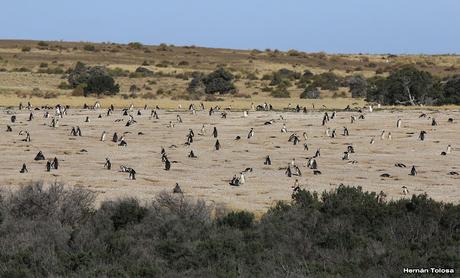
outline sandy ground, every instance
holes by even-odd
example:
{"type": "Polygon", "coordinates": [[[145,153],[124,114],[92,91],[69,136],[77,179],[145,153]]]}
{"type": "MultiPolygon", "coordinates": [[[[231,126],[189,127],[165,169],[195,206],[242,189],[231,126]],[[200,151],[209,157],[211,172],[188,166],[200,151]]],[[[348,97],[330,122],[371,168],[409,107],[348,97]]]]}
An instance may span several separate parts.
{"type": "Polygon", "coordinates": [[[356,112],[338,112],[337,117],[324,127],[321,123],[323,112],[296,113],[292,112],[250,112],[249,117],[244,118],[242,112],[230,112],[225,120],[218,114],[210,115],[203,111],[193,115],[187,111],[176,112],[159,110],[159,120],[150,119],[150,110],[141,110],[142,117],[133,113],[137,123],[128,127],[124,126],[128,119],[118,108],[112,116],[106,116],[106,110],[69,110],[68,115],[61,119],[59,128],[50,127],[51,118],[45,119],[43,110],[34,112],[35,119],[27,122],[29,110],[4,110],[0,110],[0,160],[1,166],[0,183],[3,189],[16,188],[32,181],[57,182],[87,188],[98,193],[98,201],[130,196],[136,197],[143,201],[151,200],[159,191],[171,191],[177,181],[186,195],[233,208],[263,211],[279,200],[289,200],[296,177],[304,189],[319,191],[330,190],[341,184],[361,186],[366,190],[378,192],[382,190],[388,195],[387,199],[403,198],[401,186],[407,186],[411,194],[425,192],[434,199],[458,203],[460,199],[460,176],[448,175],[451,171],[460,172],[460,111],[378,111],[365,114],[365,119],[350,124],[350,115],[360,115],[356,112]],[[33,161],[34,157],[41,150],[47,159],[60,158],[60,169],[45,172],[46,161],[33,161]],[[307,158],[313,156],[317,148],[321,148],[321,156],[317,160],[322,175],[313,175],[313,171],[305,167],[307,158]],[[238,187],[230,186],[229,180],[247,167],[252,167],[254,171],[246,176],[246,183],[238,187]],[[294,157],[302,172],[302,176],[288,178],[284,170],[294,157]],[[164,171],[160,153],[162,145],[166,150],[169,159],[174,162],[170,171],[164,171]],[[358,163],[352,164],[340,159],[349,144],[354,146],[356,153],[350,157],[358,163]],[[128,146],[123,148],[110,141],[114,132],[125,135],[128,146]],[[137,173],[137,180],[128,180],[128,174],[119,171],[120,164],[134,168],[137,173]],[[222,146],[220,151],[213,150],[216,139],[211,136],[214,125],[218,130],[218,138],[222,146]],[[195,139],[191,146],[184,145],[189,128],[195,132],[195,139]],[[338,138],[325,137],[325,127],[337,128],[338,138]],[[301,142],[295,146],[287,140],[294,131],[301,137],[301,142]],[[82,137],[69,136],[72,126],[81,126],[82,137]],[[176,114],[181,114],[184,123],[177,123],[174,128],[167,128],[168,121],[176,121],[176,114]],[[22,142],[23,136],[17,135],[21,129],[31,133],[31,142],[22,142]],[[381,130],[392,132],[392,140],[380,139],[381,130]],[[110,171],[103,168],[106,156],[114,163],[110,171]],[[420,130],[428,131],[426,141],[417,140],[420,130]],[[310,150],[303,150],[305,141],[301,135],[305,130],[308,135],[307,143],[310,150]],[[453,152],[444,157],[439,154],[452,144],[453,152]],[[413,164],[417,167],[418,175],[414,177],[408,175],[413,164]],[[19,174],[23,162],[27,164],[30,173],[19,174]],[[270,155],[273,164],[269,167],[263,164],[266,155],[270,155]],[[202,124],[206,126],[207,136],[198,136],[202,124]],[[351,136],[341,136],[344,125],[348,127],[351,136]],[[251,126],[255,131],[255,136],[250,139],[246,137],[251,126]],[[106,142],[99,141],[102,131],[107,131],[106,142]],[[191,149],[199,158],[193,159],[186,157],[191,149]],[[17,115],[16,123],[10,123],[10,112],[17,115]],[[280,133],[283,123],[287,124],[288,133],[280,133]],[[394,163],[404,163],[408,168],[395,168],[394,163]],[[435,117],[439,125],[432,127],[430,117],[435,117]],[[396,128],[396,122],[399,117],[403,122],[402,128],[396,128]],[[6,132],[6,124],[13,126],[13,132],[6,132]],[[276,119],[272,125],[263,125],[269,119],[276,119]],[[385,172],[392,176],[388,178],[379,177],[385,172]],[[418,118],[422,112],[428,113],[426,118],[418,118]],[[447,122],[448,118],[459,119],[451,123],[447,122]],[[92,120],[88,123],[84,122],[87,115],[92,120]],[[375,136],[375,144],[368,143],[375,136]],[[239,135],[241,140],[233,140],[239,135]]]}

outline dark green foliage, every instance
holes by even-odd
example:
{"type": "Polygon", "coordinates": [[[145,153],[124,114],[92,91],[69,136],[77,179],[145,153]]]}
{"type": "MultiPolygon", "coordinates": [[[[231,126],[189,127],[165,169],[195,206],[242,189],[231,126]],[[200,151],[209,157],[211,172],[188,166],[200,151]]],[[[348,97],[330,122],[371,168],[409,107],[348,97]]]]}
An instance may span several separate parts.
{"type": "Polygon", "coordinates": [[[321,88],[323,90],[329,90],[334,91],[338,89],[342,82],[341,78],[332,72],[326,72],[318,75],[314,75],[311,79],[312,79],[312,86],[315,87],[321,88]]]}
{"type": "Polygon", "coordinates": [[[139,42],[130,42],[129,44],[128,42],[128,47],[134,49],[141,49],[143,46],[143,44],[139,42]]]}
{"type": "Polygon", "coordinates": [[[129,77],[132,78],[152,77],[154,76],[154,72],[144,67],[140,67],[136,68],[135,72],[130,74],[129,77]]]}
{"type": "Polygon", "coordinates": [[[221,94],[234,93],[238,92],[233,82],[234,78],[233,74],[227,70],[220,66],[219,68],[207,75],[200,73],[195,73],[187,89],[189,93],[200,95],[205,94],[203,93],[210,94],[219,93],[221,94]]]}
{"type": "Polygon", "coordinates": [[[357,76],[353,76],[348,79],[348,85],[353,98],[365,98],[367,95],[368,84],[366,79],[362,76],[358,75],[357,76]]]}
{"type": "Polygon", "coordinates": [[[254,214],[246,211],[241,211],[237,212],[231,212],[219,220],[219,224],[224,225],[228,225],[228,226],[240,229],[246,229],[251,227],[253,223],[254,219],[254,214]]]}
{"type": "Polygon", "coordinates": [[[79,86],[83,86],[84,90],[84,95],[86,96],[94,93],[98,95],[104,94],[107,95],[114,95],[119,92],[119,85],[115,83],[114,79],[112,78],[104,67],[94,66],[96,67],[90,67],[80,62],[78,62],[73,70],[69,73],[68,80],[69,83],[72,88],[76,88],[79,86]]]}
{"type": "Polygon", "coordinates": [[[270,96],[274,97],[275,98],[289,98],[290,96],[290,94],[288,90],[287,89],[287,85],[285,85],[284,83],[279,85],[271,91],[270,96]]]}
{"type": "Polygon", "coordinates": [[[149,205],[141,205],[135,198],[102,203],[99,209],[93,210],[94,195],[82,189],[69,189],[55,185],[45,189],[39,185],[25,187],[14,193],[0,196],[0,277],[298,277],[401,277],[403,267],[439,267],[460,269],[460,205],[446,204],[434,201],[425,195],[384,203],[378,203],[375,193],[363,192],[361,188],[340,186],[335,190],[321,194],[300,190],[292,194],[292,202],[279,202],[257,221],[251,212],[237,211],[215,218],[210,207],[203,202],[187,200],[183,195],[160,193],[149,205]]]}
{"type": "Polygon", "coordinates": [[[300,98],[311,99],[319,99],[320,97],[320,90],[312,85],[307,85],[307,86],[304,90],[300,95],[300,98]]]}
{"type": "Polygon", "coordinates": [[[450,79],[444,84],[443,91],[443,97],[441,101],[439,102],[442,104],[460,104],[460,77],[457,77],[450,79]]]}
{"type": "Polygon", "coordinates": [[[437,100],[443,96],[439,82],[428,72],[419,70],[412,66],[405,66],[391,73],[386,79],[380,78],[373,79],[366,98],[370,101],[376,101],[383,104],[387,104],[391,105],[400,104],[414,105],[419,104],[428,104],[426,105],[436,104],[437,100]]]}
{"type": "Polygon", "coordinates": [[[273,86],[281,85],[283,86],[290,87],[291,85],[291,81],[301,78],[301,74],[297,72],[295,72],[285,68],[283,68],[279,70],[270,75],[264,75],[262,79],[265,80],[271,80],[270,85],[273,86]]]}
{"type": "Polygon", "coordinates": [[[112,203],[106,203],[100,208],[103,210],[111,210],[112,212],[110,218],[112,220],[114,229],[117,230],[125,227],[129,224],[138,223],[144,218],[147,212],[146,208],[140,206],[139,202],[135,199],[124,199],[114,204],[112,203]]]}
{"type": "Polygon", "coordinates": [[[97,50],[96,49],[94,45],[88,44],[86,46],[85,44],[83,48],[85,51],[89,51],[93,52],[97,50]]]}

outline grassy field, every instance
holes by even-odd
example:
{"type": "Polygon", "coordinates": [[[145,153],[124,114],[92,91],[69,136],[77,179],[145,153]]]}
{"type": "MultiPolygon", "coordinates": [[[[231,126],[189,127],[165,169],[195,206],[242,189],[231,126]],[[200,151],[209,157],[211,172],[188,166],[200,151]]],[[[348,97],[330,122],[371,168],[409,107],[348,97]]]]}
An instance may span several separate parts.
{"type": "Polygon", "coordinates": [[[89,65],[101,65],[111,69],[118,69],[133,72],[141,65],[153,71],[156,76],[145,78],[115,77],[121,88],[120,96],[113,98],[105,98],[101,101],[121,108],[132,103],[137,106],[157,104],[165,108],[172,109],[187,103],[188,94],[186,90],[189,81],[180,76],[194,71],[209,72],[220,66],[224,66],[237,76],[236,85],[239,91],[235,97],[223,97],[224,100],[209,105],[231,106],[238,109],[246,109],[250,103],[271,102],[278,110],[286,107],[289,103],[310,106],[314,103],[316,108],[324,106],[333,109],[340,109],[348,105],[361,106],[366,103],[362,100],[351,99],[348,88],[342,87],[335,92],[323,91],[320,100],[301,100],[299,96],[302,90],[294,85],[288,88],[290,98],[272,98],[269,93],[262,90],[270,82],[261,77],[283,68],[299,72],[309,70],[315,74],[331,71],[340,76],[360,74],[366,77],[371,77],[379,74],[385,76],[393,68],[409,63],[440,77],[460,74],[460,57],[452,55],[405,55],[399,56],[387,55],[305,53],[296,51],[282,52],[274,50],[247,50],[215,49],[192,46],[179,47],[168,45],[153,46],[112,44],[108,43],[100,44],[81,42],[58,42],[14,41],[2,40],[0,44],[0,106],[15,106],[20,102],[32,101],[34,105],[51,105],[59,103],[78,106],[95,102],[94,98],[71,97],[72,90],[58,88],[60,84],[66,81],[65,71],[74,67],[78,60],[89,65]],[[129,87],[135,85],[140,89],[137,93],[137,98],[130,98],[129,87]],[[247,77],[252,74],[256,79],[247,77]],[[88,44],[92,50],[88,52],[88,44]]]}

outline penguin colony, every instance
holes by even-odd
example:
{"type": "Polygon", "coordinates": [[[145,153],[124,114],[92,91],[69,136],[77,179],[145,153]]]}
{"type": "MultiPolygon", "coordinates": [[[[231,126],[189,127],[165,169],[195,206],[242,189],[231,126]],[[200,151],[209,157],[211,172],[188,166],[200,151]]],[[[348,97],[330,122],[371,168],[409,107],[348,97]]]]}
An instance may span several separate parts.
{"type": "Polygon", "coordinates": [[[328,111],[317,111],[307,107],[276,108],[269,104],[249,105],[247,110],[237,111],[229,107],[208,106],[200,103],[187,104],[175,111],[167,111],[158,106],[117,108],[97,104],[80,107],[35,107],[31,104],[3,110],[0,119],[0,137],[2,172],[0,179],[3,185],[14,187],[29,181],[61,182],[65,184],[92,187],[101,194],[100,199],[129,196],[147,199],[161,191],[178,192],[218,202],[237,204],[240,208],[259,209],[269,207],[275,200],[288,200],[294,187],[319,191],[330,190],[341,184],[361,186],[366,190],[380,192],[379,198],[391,199],[408,197],[412,194],[427,193],[438,199],[456,202],[460,201],[460,146],[460,126],[456,119],[460,118],[460,113],[453,111],[381,111],[368,107],[328,111]]]}

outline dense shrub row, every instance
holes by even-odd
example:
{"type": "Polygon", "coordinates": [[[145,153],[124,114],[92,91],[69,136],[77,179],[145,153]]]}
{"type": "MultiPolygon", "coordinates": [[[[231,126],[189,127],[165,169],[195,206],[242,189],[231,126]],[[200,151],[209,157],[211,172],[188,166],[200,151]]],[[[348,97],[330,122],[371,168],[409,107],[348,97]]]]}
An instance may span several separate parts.
{"type": "Polygon", "coordinates": [[[302,190],[293,194],[291,202],[279,202],[257,221],[251,212],[214,210],[201,201],[190,201],[180,194],[160,193],[150,204],[142,205],[135,198],[105,202],[98,208],[94,208],[94,195],[88,191],[53,185],[47,188],[35,183],[10,194],[2,194],[0,205],[0,276],[5,277],[252,277],[400,277],[403,267],[448,267],[460,269],[460,205],[438,203],[423,195],[387,203],[378,203],[375,193],[362,192],[361,188],[339,186],[337,190],[319,195],[302,190]]]}

